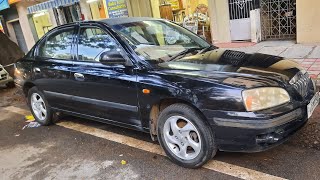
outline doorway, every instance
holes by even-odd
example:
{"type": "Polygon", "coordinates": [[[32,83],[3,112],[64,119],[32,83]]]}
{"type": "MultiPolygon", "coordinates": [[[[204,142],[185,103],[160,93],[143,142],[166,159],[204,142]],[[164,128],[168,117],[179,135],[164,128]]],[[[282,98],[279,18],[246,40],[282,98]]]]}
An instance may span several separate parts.
{"type": "Polygon", "coordinates": [[[19,21],[15,21],[11,23],[12,27],[13,27],[14,31],[17,41],[18,44],[22,51],[26,52],[24,53],[28,52],[28,50],[25,40],[21,27],[19,21]]]}
{"type": "Polygon", "coordinates": [[[295,39],[296,37],[296,0],[261,0],[261,16],[262,32],[262,36],[263,40],[267,40],[271,39],[276,40],[282,40],[295,39]]]}
{"type": "Polygon", "coordinates": [[[57,8],[54,9],[54,14],[58,25],[61,25],[74,22],[80,21],[82,18],[81,13],[82,15],[79,3],[77,3],[67,6],[61,6],[57,8]]]}
{"type": "Polygon", "coordinates": [[[79,6],[78,8],[76,4],[75,5],[65,6],[67,7],[62,7],[62,9],[64,13],[67,24],[68,23],[76,22],[80,20],[80,16],[78,10],[79,6]]]}
{"type": "Polygon", "coordinates": [[[251,26],[250,11],[254,9],[254,0],[228,0],[229,4],[230,27],[231,39],[233,41],[250,40],[251,38],[251,26]]]}
{"type": "Polygon", "coordinates": [[[166,19],[173,21],[177,24],[180,25],[205,39],[209,42],[212,42],[211,35],[211,23],[209,15],[209,4],[208,0],[160,0],[159,8],[160,16],[161,18],[166,19]]]}

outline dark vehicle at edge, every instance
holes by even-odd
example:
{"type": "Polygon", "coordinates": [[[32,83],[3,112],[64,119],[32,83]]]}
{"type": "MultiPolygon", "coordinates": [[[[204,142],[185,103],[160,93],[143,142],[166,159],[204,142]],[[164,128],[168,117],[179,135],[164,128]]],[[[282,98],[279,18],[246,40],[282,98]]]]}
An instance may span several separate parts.
{"type": "Polygon", "coordinates": [[[41,38],[25,57],[16,63],[15,83],[22,88],[35,119],[42,125],[48,125],[52,123],[54,113],[59,112],[150,133],[153,140],[158,140],[161,146],[172,161],[182,166],[190,168],[200,167],[215,155],[217,151],[256,152],[266,150],[282,143],[305,124],[319,102],[319,95],[316,91],[315,84],[306,72],[297,63],[280,57],[256,53],[252,55],[237,51],[220,49],[211,45],[191,32],[166,20],[147,18],[121,18],[96,21],[80,22],[56,27],[41,38]]]}

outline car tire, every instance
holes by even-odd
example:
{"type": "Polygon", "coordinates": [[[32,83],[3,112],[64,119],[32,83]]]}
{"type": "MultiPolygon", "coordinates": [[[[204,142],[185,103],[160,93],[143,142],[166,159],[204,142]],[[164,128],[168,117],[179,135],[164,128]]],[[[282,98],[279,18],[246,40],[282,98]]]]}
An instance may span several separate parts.
{"type": "Polygon", "coordinates": [[[158,140],[161,146],[164,150],[168,157],[175,163],[183,167],[190,168],[196,168],[200,167],[216,155],[217,149],[214,139],[213,131],[201,115],[193,108],[185,104],[173,104],[164,109],[160,114],[157,125],[158,140]]]}
{"type": "Polygon", "coordinates": [[[14,88],[15,86],[15,84],[12,80],[10,83],[9,81],[6,85],[7,88],[14,88]]]}
{"type": "Polygon", "coordinates": [[[36,121],[37,122],[42,125],[45,126],[51,125],[53,122],[53,112],[45,97],[43,93],[36,88],[38,87],[32,87],[28,92],[28,104],[33,115],[36,121]]]}

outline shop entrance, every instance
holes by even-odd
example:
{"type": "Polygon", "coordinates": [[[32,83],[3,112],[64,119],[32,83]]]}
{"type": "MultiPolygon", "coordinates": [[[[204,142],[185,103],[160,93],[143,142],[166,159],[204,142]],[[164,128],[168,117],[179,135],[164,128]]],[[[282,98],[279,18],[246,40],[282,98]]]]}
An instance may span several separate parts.
{"type": "Polygon", "coordinates": [[[296,37],[296,0],[261,0],[261,15],[262,33],[262,37],[264,40],[273,39],[281,40],[286,39],[295,39],[296,37]]]}
{"type": "Polygon", "coordinates": [[[26,52],[24,53],[28,52],[28,50],[25,40],[21,27],[19,21],[15,21],[11,23],[14,30],[14,31],[18,44],[22,51],[26,52]]]}
{"type": "Polygon", "coordinates": [[[209,18],[208,7],[208,0],[160,0],[160,7],[159,5],[161,19],[162,18],[171,20],[180,25],[205,38],[209,42],[211,42],[210,22],[209,18]]]}
{"type": "Polygon", "coordinates": [[[59,25],[75,22],[80,21],[81,19],[81,11],[79,3],[77,3],[70,5],[66,6],[62,6],[57,8],[55,8],[54,16],[55,15],[59,25]]]}
{"type": "Polygon", "coordinates": [[[50,16],[47,10],[42,12],[33,14],[32,17],[33,23],[35,27],[36,33],[39,39],[51,29],[53,28],[53,26],[51,22],[50,16]]]}
{"type": "Polygon", "coordinates": [[[232,41],[245,40],[250,40],[251,38],[251,26],[250,11],[254,9],[254,4],[253,0],[229,0],[229,9],[231,38],[232,41]]]}
{"type": "Polygon", "coordinates": [[[65,16],[66,22],[68,23],[75,22],[80,20],[80,13],[78,13],[78,12],[80,8],[76,6],[78,5],[76,3],[75,5],[65,6],[67,7],[62,7],[63,12],[65,16]]]}

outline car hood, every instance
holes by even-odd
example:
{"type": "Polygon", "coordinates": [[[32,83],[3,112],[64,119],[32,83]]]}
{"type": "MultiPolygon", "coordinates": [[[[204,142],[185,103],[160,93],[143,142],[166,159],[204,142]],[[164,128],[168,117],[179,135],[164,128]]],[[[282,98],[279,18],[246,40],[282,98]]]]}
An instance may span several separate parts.
{"type": "Polygon", "coordinates": [[[304,70],[295,62],[281,57],[257,53],[253,54],[248,54],[243,52],[230,50],[216,49],[202,54],[189,56],[178,60],[158,64],[160,72],[206,79],[209,80],[216,81],[235,86],[244,86],[248,88],[260,86],[277,86],[280,84],[287,83],[299,72],[304,70]]]}

